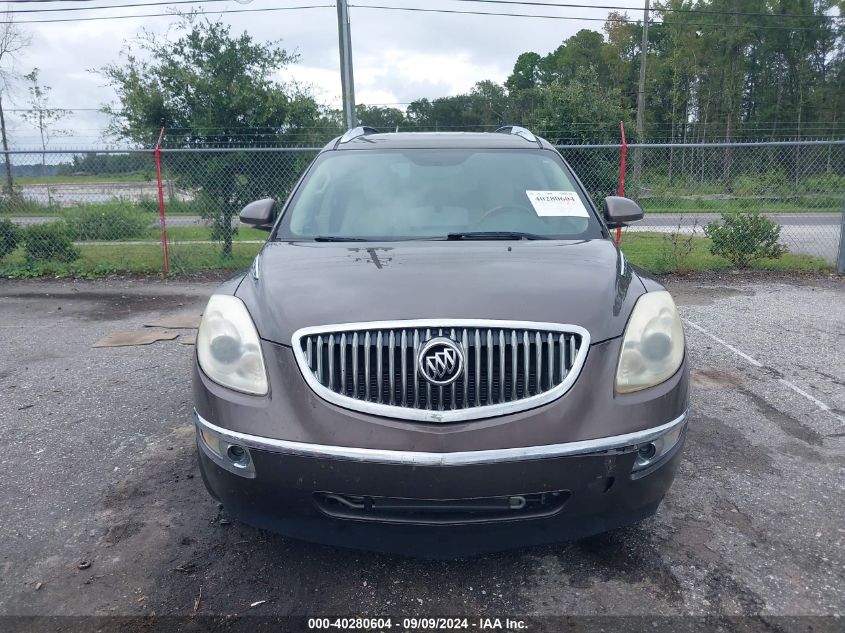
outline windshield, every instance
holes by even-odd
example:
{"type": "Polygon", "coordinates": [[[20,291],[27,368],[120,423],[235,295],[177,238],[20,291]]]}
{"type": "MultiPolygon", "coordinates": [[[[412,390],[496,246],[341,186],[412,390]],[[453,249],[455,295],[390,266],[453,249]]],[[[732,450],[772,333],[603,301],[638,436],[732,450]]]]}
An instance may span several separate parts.
{"type": "Polygon", "coordinates": [[[379,150],[327,152],[318,157],[287,209],[277,233],[277,239],[358,240],[442,239],[585,239],[602,237],[601,229],[583,194],[569,176],[560,158],[550,151],[437,149],[379,150]]]}

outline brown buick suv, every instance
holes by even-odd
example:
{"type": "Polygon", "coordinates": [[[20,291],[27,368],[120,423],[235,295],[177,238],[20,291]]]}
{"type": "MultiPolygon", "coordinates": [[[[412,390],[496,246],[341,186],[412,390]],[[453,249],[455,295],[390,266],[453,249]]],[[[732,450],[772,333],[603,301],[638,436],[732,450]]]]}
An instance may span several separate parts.
{"type": "Polygon", "coordinates": [[[267,198],[244,207],[240,221],[269,231],[269,238],[249,270],[222,285],[209,300],[198,332],[193,381],[200,466],[207,489],[236,519],[298,538],[416,555],[451,556],[581,537],[642,520],[656,512],[677,471],[687,425],[688,373],[683,329],[673,299],[660,284],[627,262],[608,231],[643,217],[633,200],[608,196],[599,211],[570,167],[550,143],[515,125],[492,133],[381,133],[365,127],[351,130],[322,149],[282,206],[267,198]]]}

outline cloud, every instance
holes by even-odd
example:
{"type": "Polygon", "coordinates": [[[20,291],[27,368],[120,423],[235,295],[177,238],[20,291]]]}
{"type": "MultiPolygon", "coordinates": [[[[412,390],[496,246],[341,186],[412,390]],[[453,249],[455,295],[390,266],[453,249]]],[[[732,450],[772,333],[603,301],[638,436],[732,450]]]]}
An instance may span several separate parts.
{"type": "MultiPolygon", "coordinates": [[[[421,97],[432,98],[468,91],[477,80],[490,79],[503,82],[511,70],[517,55],[530,49],[545,54],[581,28],[601,29],[601,22],[595,22],[373,10],[353,7],[351,11],[353,58],[358,103],[406,103],[421,97]]],[[[134,39],[141,28],[164,34],[176,18],[155,18],[50,24],[21,24],[33,37],[33,43],[18,66],[23,73],[39,66],[43,82],[51,87],[54,106],[96,108],[115,98],[101,78],[86,71],[117,60],[126,41],[134,39]]],[[[334,8],[220,15],[236,34],[246,31],[258,41],[281,40],[281,45],[300,56],[298,63],[278,72],[279,79],[311,86],[319,100],[334,107],[340,107],[340,80],[338,67],[337,21],[334,8]]],[[[529,8],[507,10],[493,6],[456,3],[449,0],[411,0],[403,6],[568,15],[604,18],[607,12],[599,9],[529,8]]],[[[107,121],[101,113],[78,110],[64,125],[74,130],[72,137],[53,142],[58,145],[96,144],[107,121]]],[[[37,145],[36,132],[10,112],[10,126],[15,147],[37,145]]],[[[216,9],[258,8],[275,5],[268,0],[257,0],[246,6],[232,2],[213,4],[216,9]]],[[[161,6],[148,11],[138,8],[111,11],[111,14],[158,13],[161,6]]],[[[25,90],[19,90],[13,107],[25,107],[25,90]]],[[[91,14],[75,11],[74,17],[91,14]]],[[[78,2],[67,2],[72,6],[85,6],[78,2]]],[[[213,5],[200,5],[205,11],[213,5]]],[[[403,5],[395,0],[389,4],[403,5]]]]}

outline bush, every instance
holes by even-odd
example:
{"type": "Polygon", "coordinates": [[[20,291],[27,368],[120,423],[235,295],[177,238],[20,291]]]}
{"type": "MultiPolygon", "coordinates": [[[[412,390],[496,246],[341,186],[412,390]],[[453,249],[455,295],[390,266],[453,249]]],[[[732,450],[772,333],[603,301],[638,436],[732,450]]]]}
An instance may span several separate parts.
{"type": "Polygon", "coordinates": [[[70,262],[79,258],[79,253],[73,243],[67,224],[63,220],[49,223],[30,225],[24,232],[24,243],[26,254],[27,262],[50,261],[70,262]]]}
{"type": "Polygon", "coordinates": [[[712,222],[705,227],[705,234],[712,240],[711,254],[727,258],[736,268],[746,268],[753,260],[769,258],[774,259],[781,257],[787,250],[778,242],[781,227],[765,216],[756,212],[722,212],[722,222],[712,222]]]}
{"type": "Polygon", "coordinates": [[[694,250],[696,238],[695,233],[699,227],[697,219],[693,224],[690,232],[686,233],[683,229],[682,219],[679,218],[677,226],[670,232],[662,235],[660,252],[657,260],[657,264],[661,271],[680,272],[687,270],[687,261],[694,250]]]}
{"type": "Polygon", "coordinates": [[[81,207],[68,211],[65,216],[68,222],[70,232],[73,239],[80,241],[109,241],[139,238],[145,236],[150,225],[150,218],[140,208],[124,203],[113,203],[86,207],[81,207]]]}
{"type": "Polygon", "coordinates": [[[736,177],[733,182],[733,192],[739,196],[768,197],[788,197],[794,193],[794,187],[783,170],[774,169],[767,172],[751,175],[741,175],[736,177]]]}
{"type": "Polygon", "coordinates": [[[805,177],[799,183],[798,188],[798,192],[802,194],[835,194],[845,190],[845,175],[841,175],[829,173],[805,177]]]}
{"type": "Polygon", "coordinates": [[[17,249],[20,239],[20,228],[9,219],[0,220],[0,260],[17,249]]]}

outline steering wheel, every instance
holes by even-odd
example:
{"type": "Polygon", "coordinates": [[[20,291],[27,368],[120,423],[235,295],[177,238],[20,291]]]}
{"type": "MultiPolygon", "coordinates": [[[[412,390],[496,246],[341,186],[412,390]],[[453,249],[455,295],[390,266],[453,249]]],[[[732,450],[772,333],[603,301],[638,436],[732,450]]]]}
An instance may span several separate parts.
{"type": "Polygon", "coordinates": [[[525,232],[531,232],[531,227],[537,227],[540,232],[545,225],[533,209],[523,205],[517,204],[502,204],[494,207],[486,211],[475,224],[476,228],[482,226],[488,222],[491,218],[509,213],[518,217],[519,224],[526,224],[524,220],[528,220],[528,226],[521,227],[517,230],[522,230],[529,229],[525,232]]]}

